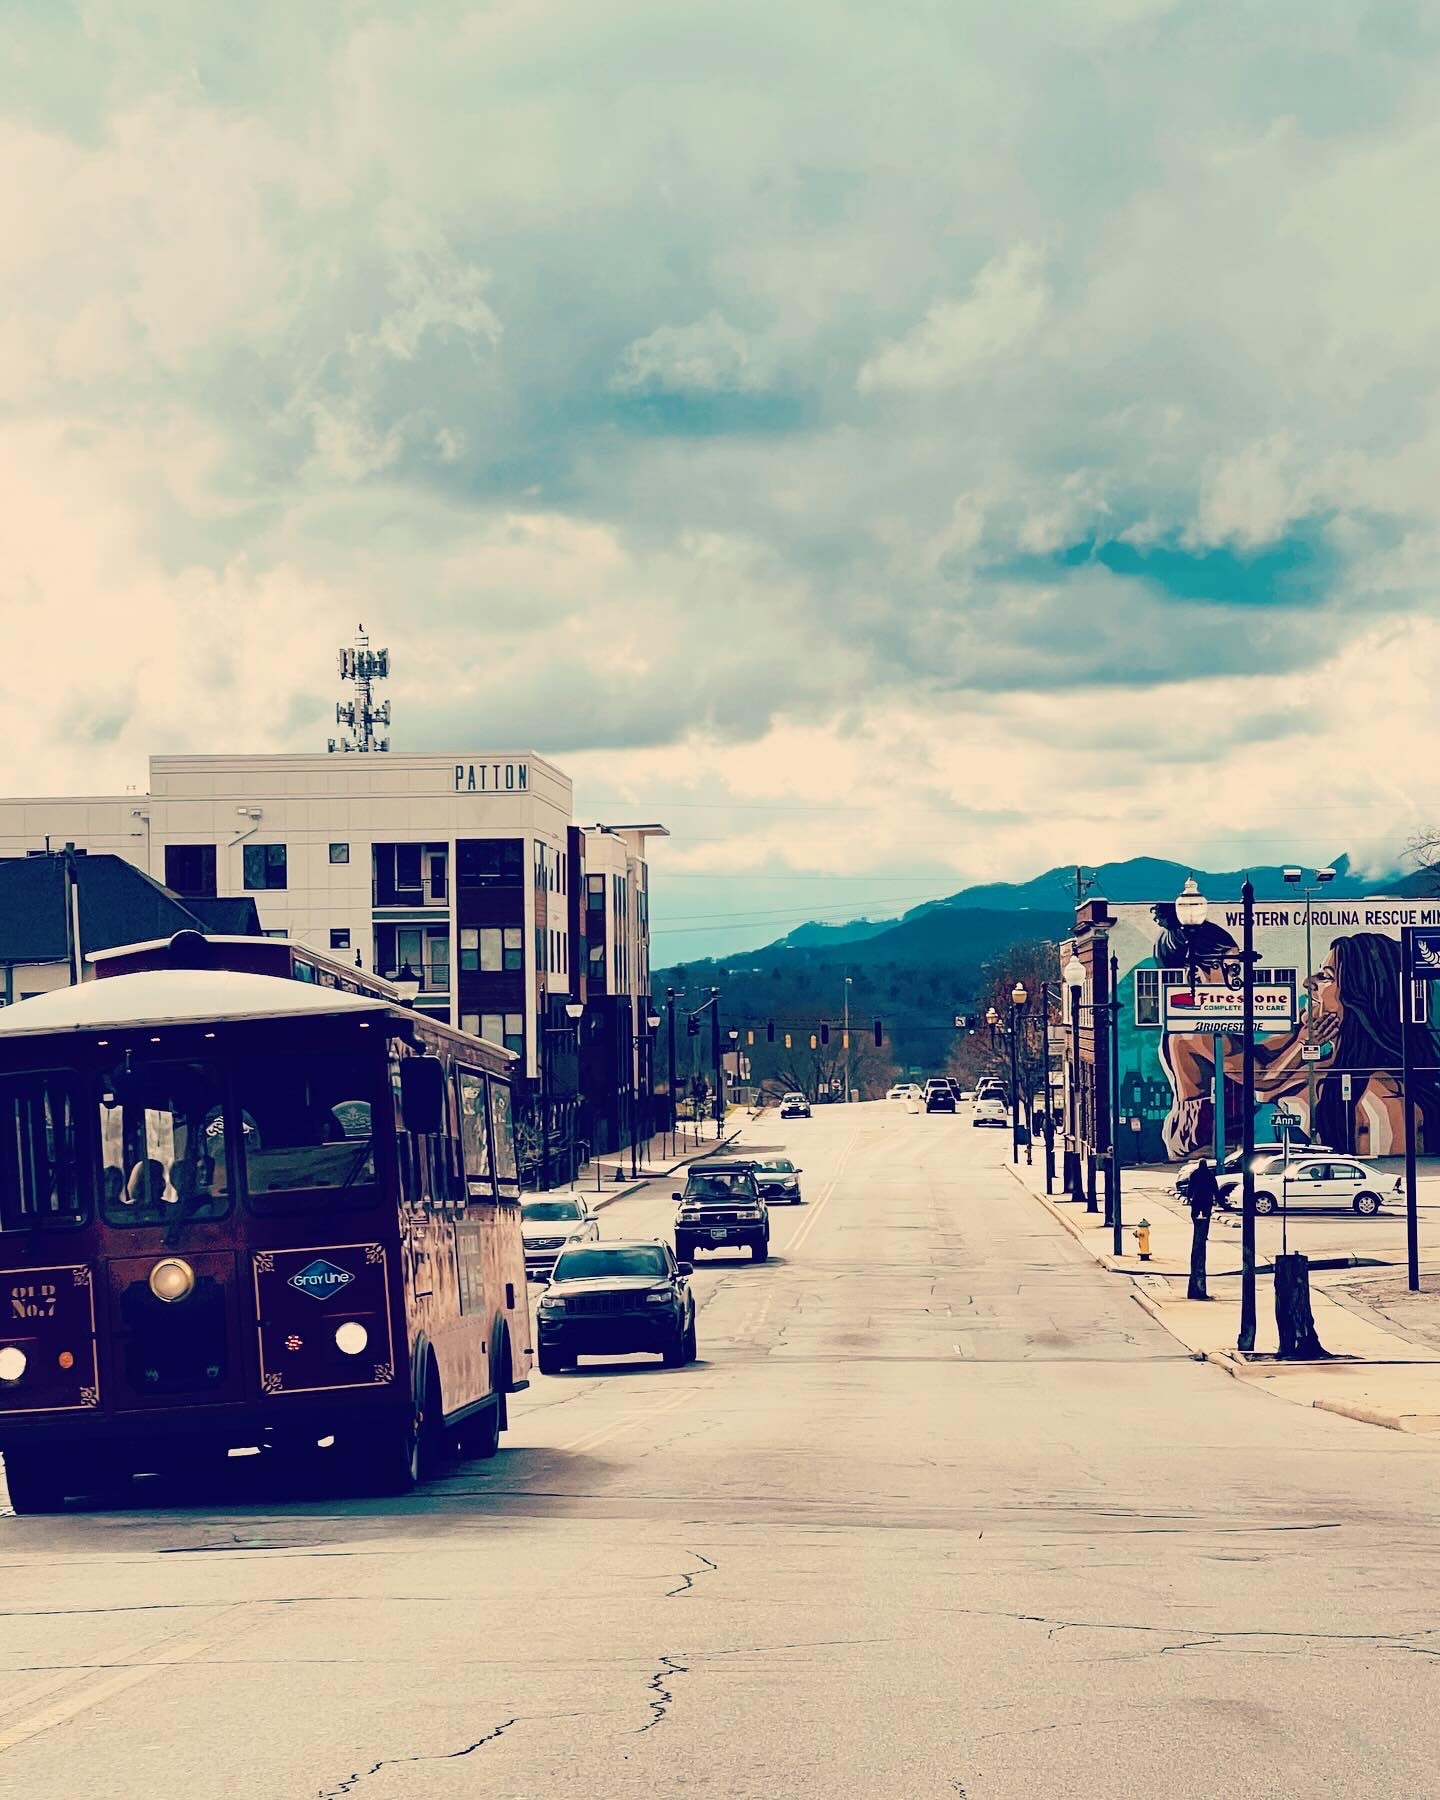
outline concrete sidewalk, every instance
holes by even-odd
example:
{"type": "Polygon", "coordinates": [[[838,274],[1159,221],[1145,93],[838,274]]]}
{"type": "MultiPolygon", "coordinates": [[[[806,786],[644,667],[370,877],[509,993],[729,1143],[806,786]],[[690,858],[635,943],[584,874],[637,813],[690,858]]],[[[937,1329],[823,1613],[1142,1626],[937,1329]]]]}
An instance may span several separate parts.
{"type": "Polygon", "coordinates": [[[593,1159],[588,1176],[568,1185],[542,1190],[523,1190],[519,1196],[521,1201],[577,1194],[586,1197],[592,1211],[601,1210],[617,1200],[641,1191],[652,1181],[668,1179],[695,1161],[711,1156],[726,1154],[742,1135],[749,1118],[733,1113],[726,1119],[725,1136],[686,1149],[673,1160],[656,1167],[641,1166],[639,1174],[632,1178],[628,1176],[629,1148],[610,1157],[593,1159]]]}
{"type": "Polygon", "coordinates": [[[1131,1281],[1137,1303],[1198,1358],[1281,1398],[1399,1431],[1440,1436],[1440,1347],[1391,1329],[1373,1309],[1344,1303],[1344,1283],[1369,1279],[1346,1271],[1321,1272],[1310,1284],[1317,1335],[1331,1356],[1323,1362],[1278,1362],[1270,1264],[1259,1265],[1256,1353],[1249,1358],[1234,1350],[1239,1325],[1240,1284],[1235,1241],[1211,1235],[1207,1302],[1187,1299],[1191,1225],[1188,1213],[1172,1196],[1145,1193],[1143,1216],[1151,1222],[1151,1261],[1141,1263],[1131,1223],[1122,1232],[1125,1253],[1117,1259],[1102,1215],[1087,1213],[1083,1205],[1044,1192],[1044,1167],[1019,1163],[1010,1169],[1019,1183],[1101,1266],[1131,1281]]]}

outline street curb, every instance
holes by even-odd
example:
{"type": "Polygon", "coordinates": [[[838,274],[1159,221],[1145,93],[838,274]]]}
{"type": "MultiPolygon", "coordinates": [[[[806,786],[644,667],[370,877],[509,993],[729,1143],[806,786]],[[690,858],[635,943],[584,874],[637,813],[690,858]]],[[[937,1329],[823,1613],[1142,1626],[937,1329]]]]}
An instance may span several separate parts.
{"type": "Polygon", "coordinates": [[[1360,1422],[1412,1435],[1440,1435],[1440,1414],[1393,1414],[1354,1402],[1320,1399],[1314,1399],[1312,1407],[1360,1422]]]}
{"type": "Polygon", "coordinates": [[[623,1187],[602,1188],[600,1192],[590,1203],[590,1212],[602,1210],[612,1203],[641,1191],[654,1181],[668,1179],[693,1162],[709,1155],[722,1151],[739,1137],[738,1129],[704,1149],[681,1159],[667,1168],[654,1171],[623,1187]]]}

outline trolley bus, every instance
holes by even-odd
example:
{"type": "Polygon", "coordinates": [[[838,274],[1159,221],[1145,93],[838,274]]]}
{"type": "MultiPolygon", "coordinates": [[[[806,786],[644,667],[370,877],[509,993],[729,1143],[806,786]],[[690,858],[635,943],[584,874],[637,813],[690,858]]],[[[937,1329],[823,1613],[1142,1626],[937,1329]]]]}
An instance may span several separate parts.
{"type": "Polygon", "coordinates": [[[304,977],[217,966],[227,949],[187,932],[131,969],[0,1010],[0,1445],[11,1503],[21,1514],[55,1510],[71,1495],[107,1491],[126,1478],[248,1450],[297,1463],[324,1456],[370,1490],[405,1491],[450,1453],[490,1457],[507,1422],[507,1396],[527,1386],[533,1359],[519,1212],[508,1051],[420,1015],[362,976],[351,993],[304,977]]]}

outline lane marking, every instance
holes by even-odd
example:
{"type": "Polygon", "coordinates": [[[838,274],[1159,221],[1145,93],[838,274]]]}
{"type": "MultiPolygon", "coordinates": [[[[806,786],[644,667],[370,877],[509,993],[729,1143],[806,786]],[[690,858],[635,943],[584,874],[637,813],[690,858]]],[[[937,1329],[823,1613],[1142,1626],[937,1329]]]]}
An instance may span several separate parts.
{"type": "Polygon", "coordinates": [[[787,1255],[801,1249],[815,1228],[826,1207],[838,1188],[846,1159],[858,1140],[859,1133],[857,1128],[840,1153],[835,1172],[818,1201],[814,1203],[807,1218],[796,1233],[784,1247],[787,1255]]]}
{"type": "Polygon", "coordinates": [[[556,1451],[568,1454],[588,1453],[640,1423],[657,1418],[693,1400],[693,1391],[688,1387],[653,1405],[630,1412],[563,1444],[552,1446],[556,1451]]]}
{"type": "Polygon", "coordinates": [[[236,1634],[231,1618],[240,1607],[226,1607],[224,1627],[206,1635],[159,1647],[148,1660],[115,1672],[102,1680],[82,1686],[79,1691],[37,1711],[18,1723],[0,1732],[0,1754],[139,1684],[160,1670],[192,1660],[233,1640],[236,1634]]]}

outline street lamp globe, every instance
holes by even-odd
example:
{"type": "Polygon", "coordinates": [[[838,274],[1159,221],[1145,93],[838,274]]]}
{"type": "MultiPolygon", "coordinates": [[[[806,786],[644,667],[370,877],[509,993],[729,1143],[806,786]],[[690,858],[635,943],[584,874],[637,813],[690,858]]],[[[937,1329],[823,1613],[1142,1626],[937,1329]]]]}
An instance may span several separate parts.
{"type": "Polygon", "coordinates": [[[647,1025],[651,1031],[657,1031],[662,1021],[659,1014],[652,1011],[647,1016],[647,1025]]]}
{"type": "Polygon", "coordinates": [[[584,1004],[575,1000],[565,1004],[565,1011],[568,1018],[573,1022],[579,1023],[584,1011],[584,1004]]]}
{"type": "Polygon", "coordinates": [[[1028,992],[1023,983],[1018,980],[1011,991],[1011,1002],[1018,1007],[1026,1005],[1028,1001],[1028,992]]]}
{"type": "Polygon", "coordinates": [[[993,1028],[999,1023],[999,1014],[993,1005],[988,1008],[985,1016],[987,1024],[993,1028]]]}
{"type": "Polygon", "coordinates": [[[1082,991],[1085,983],[1085,968],[1078,956],[1072,953],[1065,966],[1063,976],[1066,987],[1074,992],[1082,991]]]}
{"type": "Polygon", "coordinates": [[[1174,902],[1177,921],[1184,927],[1194,927],[1204,923],[1208,909],[1208,902],[1199,889],[1195,878],[1192,874],[1187,878],[1181,893],[1174,902]]]}
{"type": "Polygon", "coordinates": [[[1315,870],[1315,879],[1317,883],[1328,883],[1336,878],[1337,871],[1332,867],[1328,866],[1315,870]]]}
{"type": "Polygon", "coordinates": [[[421,990],[421,980],[406,959],[397,972],[392,975],[391,980],[402,1001],[407,1004],[413,1003],[421,990]]]}

